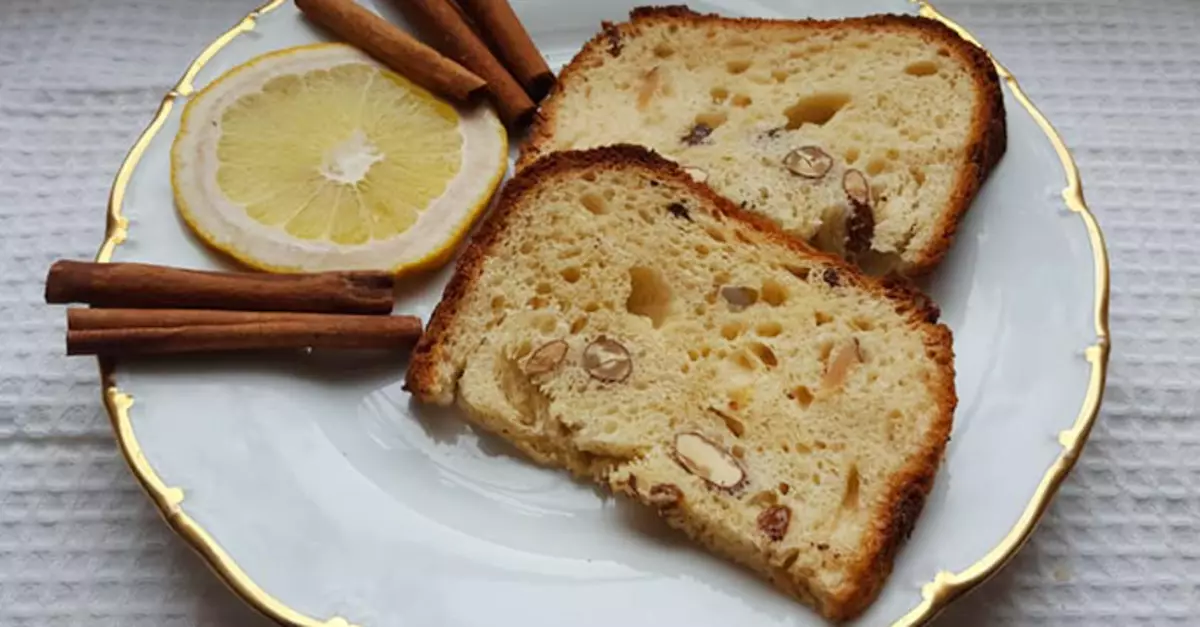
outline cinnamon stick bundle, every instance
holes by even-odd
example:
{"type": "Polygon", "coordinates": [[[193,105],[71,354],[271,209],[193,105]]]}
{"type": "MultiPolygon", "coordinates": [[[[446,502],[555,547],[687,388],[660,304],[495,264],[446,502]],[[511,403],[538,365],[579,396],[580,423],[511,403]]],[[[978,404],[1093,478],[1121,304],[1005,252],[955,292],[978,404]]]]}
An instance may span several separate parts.
{"type": "Polygon", "coordinates": [[[487,81],[419,41],[407,33],[351,0],[295,0],[295,4],[308,18],[377,59],[385,65],[434,93],[460,103],[470,102],[487,89],[487,81]]]}
{"type": "Polygon", "coordinates": [[[534,44],[528,32],[521,23],[507,0],[458,0],[458,4],[474,23],[518,81],[522,84],[531,98],[536,102],[544,98],[555,81],[555,76],[534,44]]]}
{"type": "Polygon", "coordinates": [[[486,80],[498,113],[505,123],[514,127],[523,126],[529,122],[537,106],[525,92],[523,88],[493,54],[465,20],[461,12],[448,0],[396,0],[406,18],[413,22],[423,34],[433,42],[434,46],[486,80]]]}
{"type": "Polygon", "coordinates": [[[46,303],[56,304],[79,302],[99,307],[172,308],[377,314],[390,314],[394,303],[394,276],[385,272],[334,272],[288,275],[196,271],[133,263],[93,263],[70,261],[59,261],[52,265],[47,278],[45,294],[46,303]]]}
{"type": "Polygon", "coordinates": [[[75,309],[68,312],[67,354],[119,356],[227,351],[306,348],[329,349],[373,349],[386,350],[411,346],[421,335],[421,321],[413,316],[369,316],[206,311],[174,311],[165,319],[161,310],[101,310],[75,309]]]}

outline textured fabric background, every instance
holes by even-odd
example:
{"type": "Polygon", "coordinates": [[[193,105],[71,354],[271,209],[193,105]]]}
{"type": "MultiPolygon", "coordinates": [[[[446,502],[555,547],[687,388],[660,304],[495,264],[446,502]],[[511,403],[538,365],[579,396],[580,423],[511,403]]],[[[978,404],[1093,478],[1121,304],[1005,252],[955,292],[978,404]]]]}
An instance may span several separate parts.
{"type": "MultiPolygon", "coordinates": [[[[1107,235],[1112,265],[1112,358],[1105,407],[1085,454],[1029,545],[1008,568],[946,614],[940,625],[1200,625],[1200,0],[1035,2],[942,0],[938,7],[971,29],[1014,73],[1071,145],[1082,171],[1086,194],[1107,235]]],[[[0,0],[0,627],[86,625],[90,627],[259,626],[267,624],[224,588],[162,522],[120,459],[99,401],[95,363],[62,357],[63,314],[40,304],[45,268],[56,258],[90,258],[101,240],[106,193],[123,155],[183,67],[210,40],[258,2],[253,0],[0,0]]]]}

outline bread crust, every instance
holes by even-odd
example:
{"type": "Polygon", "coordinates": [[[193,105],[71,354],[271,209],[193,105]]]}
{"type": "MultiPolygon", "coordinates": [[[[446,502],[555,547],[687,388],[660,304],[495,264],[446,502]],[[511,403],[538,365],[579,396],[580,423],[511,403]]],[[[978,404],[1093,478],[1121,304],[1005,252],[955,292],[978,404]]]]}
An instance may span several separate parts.
{"type": "Polygon", "coordinates": [[[915,30],[943,44],[970,69],[978,93],[982,94],[977,103],[968,141],[968,161],[959,171],[950,199],[950,203],[935,227],[935,234],[914,261],[900,268],[899,272],[911,278],[926,274],[940,263],[952,245],[959,224],[985,180],[1006,150],[1006,118],[1000,81],[995,65],[986,51],[959,36],[954,30],[939,21],[911,15],[877,15],[830,20],[803,19],[789,20],[754,18],[733,18],[695,12],[685,6],[649,6],[632,9],[629,22],[617,24],[604,21],[601,32],[588,42],[560,72],[558,81],[545,99],[536,115],[527,139],[522,145],[517,167],[521,169],[545,155],[555,127],[561,94],[574,88],[579,76],[592,66],[601,63],[602,55],[619,56],[622,38],[637,33],[645,26],[682,21],[701,26],[715,22],[748,30],[808,28],[824,30],[847,27],[875,30],[915,30]]]}
{"type": "MultiPolygon", "coordinates": [[[[889,300],[914,328],[923,329],[926,354],[940,366],[932,384],[938,412],[919,451],[891,479],[886,500],[877,507],[859,559],[851,565],[846,583],[830,595],[812,596],[820,612],[830,618],[843,621],[858,615],[874,600],[891,570],[895,554],[913,527],[928,494],[948,440],[956,402],[951,331],[936,321],[940,313],[931,300],[903,278],[883,280],[865,275],[843,259],[817,250],[785,233],[770,220],[740,209],[731,201],[691,178],[679,165],[644,147],[621,144],[593,149],[552,153],[528,166],[506,185],[496,206],[467,247],[413,354],[404,387],[421,401],[449,404],[455,397],[454,385],[442,389],[438,369],[448,364],[447,343],[456,326],[460,308],[483,271],[483,264],[510,224],[513,213],[521,207],[525,195],[544,182],[565,175],[632,166],[657,179],[688,188],[724,217],[747,225],[776,244],[820,261],[835,270],[837,285],[853,285],[889,300]]],[[[771,576],[784,591],[795,594],[802,583],[792,579],[782,580],[771,576]]],[[[450,378],[455,381],[461,372],[454,372],[450,378]]]]}

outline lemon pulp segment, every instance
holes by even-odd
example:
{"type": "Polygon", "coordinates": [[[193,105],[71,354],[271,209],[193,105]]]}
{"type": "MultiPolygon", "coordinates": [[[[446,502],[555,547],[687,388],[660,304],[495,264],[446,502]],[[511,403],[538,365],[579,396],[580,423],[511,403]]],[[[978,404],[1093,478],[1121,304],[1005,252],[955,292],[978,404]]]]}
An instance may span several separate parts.
{"type": "Polygon", "coordinates": [[[414,223],[419,212],[444,191],[447,182],[459,171],[461,145],[454,108],[418,90],[406,79],[365,64],[348,64],[270,79],[259,92],[240,97],[222,114],[218,152],[220,189],[233,201],[244,205],[249,216],[265,225],[281,225],[290,234],[301,239],[328,239],[341,244],[355,244],[396,235],[414,223]]]}

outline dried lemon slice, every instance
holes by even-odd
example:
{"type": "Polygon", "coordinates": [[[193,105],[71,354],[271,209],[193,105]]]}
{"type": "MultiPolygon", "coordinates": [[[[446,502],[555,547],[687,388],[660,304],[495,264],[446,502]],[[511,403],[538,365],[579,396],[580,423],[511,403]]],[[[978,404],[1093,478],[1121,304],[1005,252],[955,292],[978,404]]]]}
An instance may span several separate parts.
{"type": "Polygon", "coordinates": [[[415,270],[443,263],[487,204],[507,168],[507,134],[491,108],[457,109],[351,47],[343,44],[315,44],[262,55],[220,76],[188,102],[172,150],[171,173],[176,203],[183,218],[204,241],[253,267],[278,272],[360,269],[415,270]]]}

